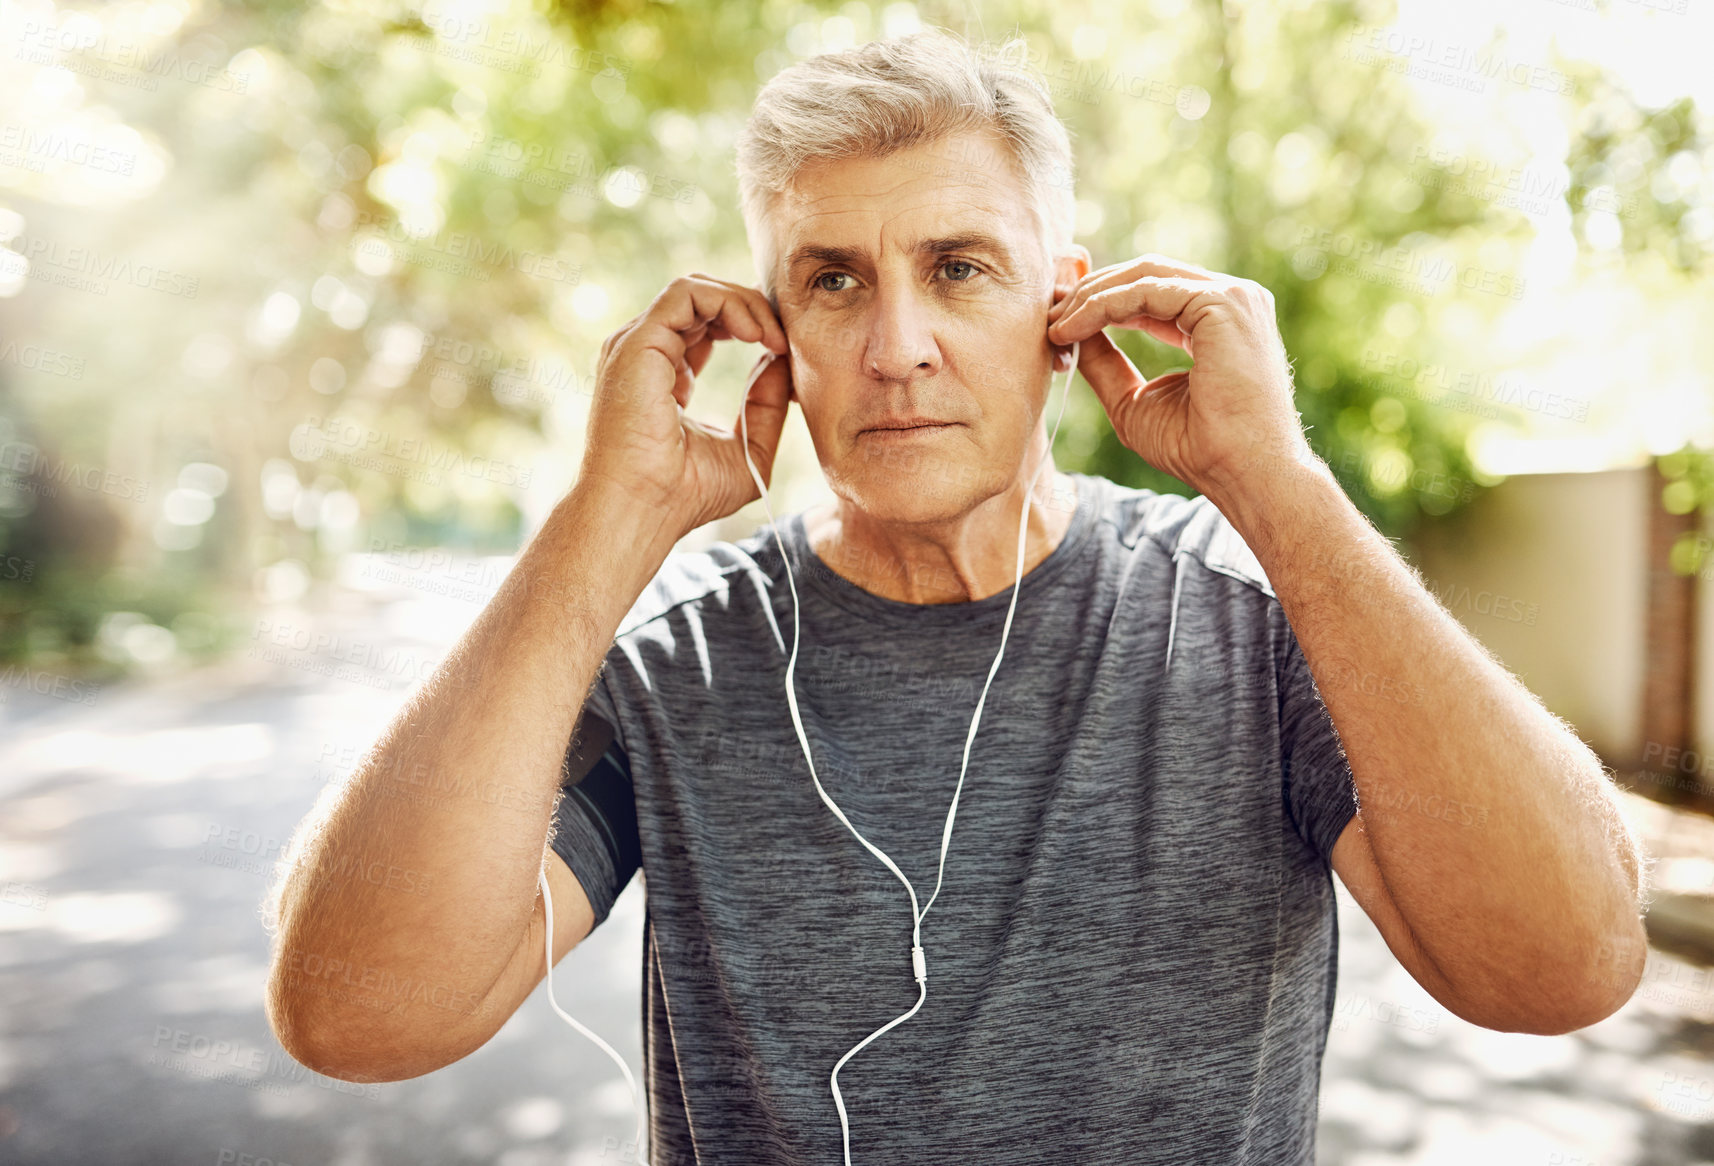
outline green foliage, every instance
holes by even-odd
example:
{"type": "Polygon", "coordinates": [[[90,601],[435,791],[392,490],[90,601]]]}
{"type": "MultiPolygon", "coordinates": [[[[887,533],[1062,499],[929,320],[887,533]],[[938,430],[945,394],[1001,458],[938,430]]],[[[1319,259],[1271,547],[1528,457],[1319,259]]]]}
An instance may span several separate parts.
{"type": "MultiPolygon", "coordinates": [[[[483,11],[375,0],[304,5],[253,2],[204,7],[165,46],[225,45],[220,61],[245,87],[89,85],[166,161],[163,183],[97,207],[58,206],[47,188],[14,191],[31,228],[169,264],[201,279],[196,298],[138,295],[107,302],[93,338],[90,299],[32,282],[25,293],[33,333],[88,360],[77,381],[0,372],[0,425],[34,451],[130,473],[153,488],[146,500],[73,490],[62,515],[22,478],[0,480],[0,652],[95,645],[102,611],[134,611],[165,627],[221,595],[238,604],[261,572],[292,560],[322,579],[343,551],[430,541],[490,552],[515,547],[534,507],[572,480],[599,346],[677,275],[700,270],[749,283],[755,278],[736,203],[731,144],[761,83],[806,53],[888,34],[913,12],[902,4],[599,0],[496,4],[483,11]],[[204,504],[199,465],[220,467],[231,484],[204,504]],[[33,563],[34,583],[3,578],[6,556],[33,563]],[[172,581],[144,596],[140,578],[172,581]]],[[[913,11],[990,49],[1022,34],[1076,143],[1082,240],[1101,266],[1153,250],[1261,282],[1274,291],[1308,434],[1360,507],[1391,535],[1463,506],[1489,483],[1469,458],[1470,433],[1485,419],[1516,418],[1480,391],[1504,365],[1477,324],[1511,306],[1530,220],[1490,192],[1459,182],[1399,72],[1353,47],[1391,14],[1365,3],[1065,7],[1032,0],[974,6],[932,0],[913,11]]],[[[1652,208],[1623,222],[1626,247],[1669,248],[1681,263],[1701,262],[1706,222],[1650,176],[1692,144],[1687,106],[1625,121],[1591,79],[1602,113],[1580,120],[1568,196],[1580,216],[1598,193],[1652,208]]],[[[1092,394],[1076,392],[1059,439],[1060,464],[1160,490],[1188,490],[1120,446],[1092,394]]],[[[731,417],[743,361],[722,351],[704,375],[695,412],[731,417]]],[[[1185,354],[1134,332],[1114,337],[1147,376],[1187,366],[1185,354]]]]}
{"type": "MultiPolygon", "coordinates": [[[[1593,96],[1583,110],[1568,160],[1572,178],[1569,194],[1576,229],[1586,240],[1649,272],[1663,265],[1674,275],[1695,279],[1714,269],[1714,208],[1697,196],[1706,166],[1714,160],[1714,129],[1687,98],[1660,109],[1642,108],[1604,78],[1592,74],[1586,79],[1593,96]]],[[[1654,459],[1666,483],[1657,502],[1670,514],[1700,513],[1704,521],[1714,512],[1714,450],[1686,446],[1654,459]]],[[[1674,571],[1688,576],[1701,570],[1711,548],[1707,534],[1686,532],[1672,546],[1669,560],[1674,571]]]]}
{"type": "Polygon", "coordinates": [[[1577,229],[1584,235],[1617,232],[1623,251],[1632,256],[1649,255],[1663,258],[1679,272],[1693,275],[1705,272],[1714,258],[1714,220],[1709,207],[1694,198],[1703,163],[1714,141],[1699,129],[1694,103],[1686,97],[1662,109],[1642,109],[1602,77],[1590,75],[1588,83],[1594,95],[1582,114],[1567,161],[1572,175],[1568,196],[1577,229]]]}
{"type": "MultiPolygon", "coordinates": [[[[1714,511],[1714,451],[1699,449],[1687,443],[1683,448],[1655,459],[1656,464],[1665,482],[1657,502],[1666,512],[1676,515],[1699,513],[1704,520],[1714,511]]],[[[1705,531],[1688,531],[1678,536],[1669,552],[1669,565],[1676,574],[1693,575],[1700,572],[1714,550],[1714,545],[1705,531]]]]}

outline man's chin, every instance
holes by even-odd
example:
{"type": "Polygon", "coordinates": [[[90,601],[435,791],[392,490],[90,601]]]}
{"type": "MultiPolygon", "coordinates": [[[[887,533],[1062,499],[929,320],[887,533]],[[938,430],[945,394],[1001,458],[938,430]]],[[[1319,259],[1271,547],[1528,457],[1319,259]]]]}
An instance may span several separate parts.
{"type": "Polygon", "coordinates": [[[861,452],[844,466],[835,490],[875,521],[900,524],[927,523],[949,520],[966,513],[993,490],[983,490],[984,477],[978,464],[966,459],[914,455],[910,457],[861,457],[861,452]]]}

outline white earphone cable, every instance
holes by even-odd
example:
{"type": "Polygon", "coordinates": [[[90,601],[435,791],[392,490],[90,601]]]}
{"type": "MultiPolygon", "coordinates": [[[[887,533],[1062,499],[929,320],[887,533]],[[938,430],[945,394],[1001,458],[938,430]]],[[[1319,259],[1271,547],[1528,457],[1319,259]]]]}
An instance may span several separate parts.
{"type": "MultiPolygon", "coordinates": [[[[990,668],[966,739],[959,778],[945,823],[935,890],[919,912],[913,885],[891,858],[861,835],[823,788],[816,773],[796,700],[793,680],[801,635],[798,594],[785,550],[768,498],[767,488],[750,456],[747,429],[747,401],[755,382],[778,355],[770,353],[757,367],[746,384],[740,408],[740,427],[746,464],[760,492],[786,571],[794,608],[793,645],[786,672],[786,694],[791,717],[818,795],[853,835],[903,883],[910,898],[913,916],[912,969],[919,986],[919,1000],[907,1011],[868,1035],[838,1060],[829,1081],[841,1122],[846,1166],[851,1165],[849,1121],[837,1081],[838,1071],[848,1060],[877,1037],[916,1014],[926,999],[926,961],[921,941],[921,921],[940,893],[955,814],[967,771],[970,753],[988,691],[1003,657],[1021,586],[1027,539],[1027,523],[1035,486],[1048,459],[1038,463],[1027,487],[1020,520],[1016,558],[1016,574],[999,650],[990,668]]],[[[545,867],[537,874],[546,913],[545,951],[547,993],[552,1010],[574,1028],[597,1044],[619,1067],[631,1091],[637,1120],[637,1162],[648,1166],[643,1154],[644,1134],[643,1107],[637,1084],[624,1059],[602,1038],[579,1023],[559,1006],[553,988],[553,905],[545,867]]],[[[1060,424],[1079,358],[1080,344],[1074,342],[1060,407],[1048,444],[1049,455],[1060,424]]]]}
{"type": "MultiPolygon", "coordinates": [[[[999,650],[990,669],[965,744],[959,779],[945,822],[936,887],[927,905],[919,911],[913,885],[892,860],[857,830],[820,784],[799,713],[793,680],[801,633],[798,596],[786,552],[768,498],[767,489],[750,456],[747,432],[747,403],[751,387],[777,356],[770,353],[749,377],[740,407],[740,426],[746,463],[758,488],[786,571],[794,607],[794,639],[786,673],[786,693],[792,719],[818,795],[853,835],[903,883],[910,898],[913,916],[912,969],[919,986],[919,1000],[908,1010],[870,1034],[840,1058],[832,1072],[830,1085],[842,1125],[845,1166],[851,1166],[849,1120],[837,1082],[838,1071],[848,1060],[877,1037],[916,1014],[926,999],[926,961],[921,939],[921,921],[939,893],[956,810],[972,746],[989,687],[1001,662],[1021,587],[1027,536],[1027,522],[1035,485],[1047,463],[1046,457],[1037,465],[1025,493],[1025,501],[1021,511],[1016,560],[1016,575],[999,650]]],[[[1074,343],[1059,411],[1046,449],[1049,455],[1061,421],[1080,354],[1080,343],[1074,343]]]]}
{"type": "Polygon", "coordinates": [[[623,1058],[600,1036],[583,1026],[560,1007],[554,995],[553,980],[553,910],[551,894],[545,868],[539,874],[538,881],[543,896],[546,915],[546,936],[545,940],[547,971],[546,975],[547,993],[550,1005],[560,1017],[603,1049],[618,1065],[631,1091],[637,1121],[636,1160],[642,1166],[647,1166],[647,1160],[643,1155],[644,1133],[643,1108],[636,1081],[623,1058]]]}

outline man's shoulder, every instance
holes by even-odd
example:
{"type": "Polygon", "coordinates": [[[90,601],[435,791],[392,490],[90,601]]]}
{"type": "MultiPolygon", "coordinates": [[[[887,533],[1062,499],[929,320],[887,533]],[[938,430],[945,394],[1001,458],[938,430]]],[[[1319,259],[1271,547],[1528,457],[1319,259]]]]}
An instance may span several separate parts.
{"type": "Polygon", "coordinates": [[[762,547],[763,530],[735,542],[705,537],[701,546],[682,543],[669,554],[619,625],[616,638],[631,634],[685,607],[711,601],[723,608],[729,601],[733,587],[744,577],[763,574],[753,553],[762,547]]]}
{"type": "Polygon", "coordinates": [[[1170,561],[1185,556],[1210,571],[1245,582],[1272,597],[1275,593],[1254,553],[1223,514],[1206,496],[1190,497],[1110,484],[1113,502],[1109,509],[1110,520],[1118,527],[1120,542],[1133,549],[1146,543],[1158,548],[1170,561]]]}

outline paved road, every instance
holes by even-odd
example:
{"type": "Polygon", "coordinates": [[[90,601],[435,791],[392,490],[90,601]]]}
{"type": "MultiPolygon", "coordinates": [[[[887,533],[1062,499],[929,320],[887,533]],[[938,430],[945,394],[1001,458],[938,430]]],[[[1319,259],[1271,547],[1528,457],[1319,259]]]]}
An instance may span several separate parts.
{"type": "MultiPolygon", "coordinates": [[[[274,856],[322,789],[361,754],[409,688],[475,614],[505,567],[492,561],[446,568],[361,565],[317,612],[279,607],[257,625],[253,654],[184,676],[102,690],[42,695],[18,685],[0,689],[0,1159],[20,1166],[263,1163],[321,1166],[439,1163],[578,1166],[613,1163],[632,1128],[629,1092],[608,1058],[554,1016],[539,989],[488,1045],[459,1063],[415,1081],[361,1087],[314,1076],[290,1060],[273,1039],[261,1008],[269,945],[257,912],[274,856]]],[[[1593,1028],[1559,1039],[1497,1034],[1455,1020],[1415,985],[1341,888],[1340,996],[1323,1077],[1321,1165],[1714,1166],[1714,974],[1655,952],[1643,990],[1620,1014],[1593,1028]]],[[[608,922],[556,969],[561,1004],[604,1035],[639,1070],[640,888],[633,882],[608,922]]]]}

